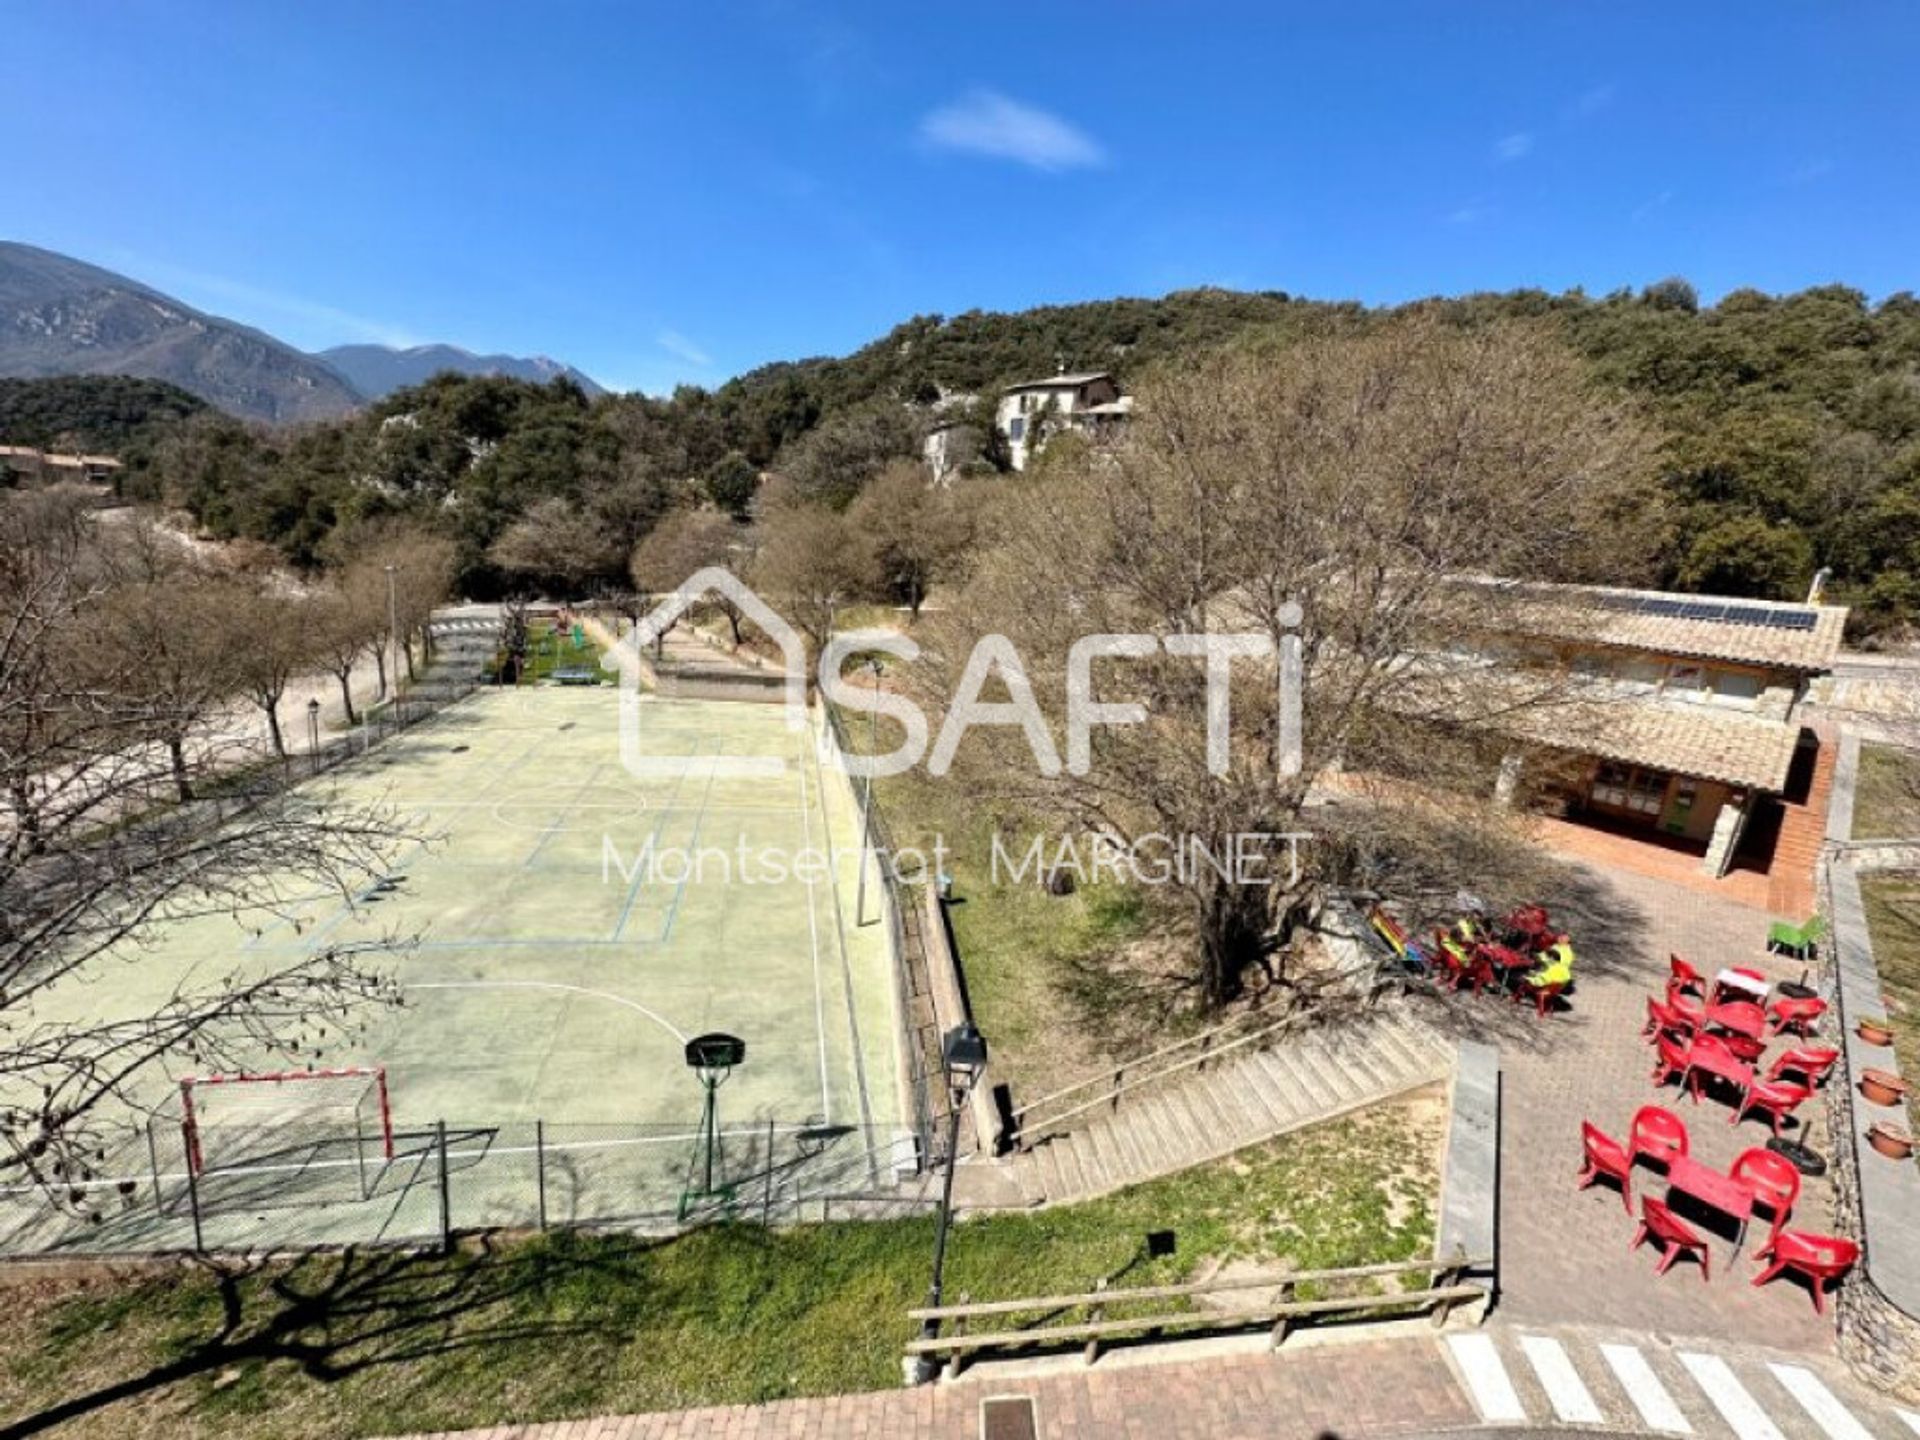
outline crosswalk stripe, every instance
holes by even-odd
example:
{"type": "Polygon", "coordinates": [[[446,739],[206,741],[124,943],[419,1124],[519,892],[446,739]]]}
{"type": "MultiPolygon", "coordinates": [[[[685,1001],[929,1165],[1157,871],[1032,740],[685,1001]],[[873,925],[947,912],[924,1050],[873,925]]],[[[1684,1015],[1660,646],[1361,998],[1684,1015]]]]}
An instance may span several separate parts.
{"type": "Polygon", "coordinates": [[[1769,1369],[1785,1388],[1831,1440],[1873,1440],[1871,1433],[1812,1372],[1798,1366],[1770,1362],[1769,1369]]]}
{"type": "Polygon", "coordinates": [[[1920,1414],[1896,1408],[1894,1412],[1916,1435],[1920,1435],[1920,1414]]]}
{"type": "Polygon", "coordinates": [[[1602,1343],[1599,1347],[1604,1358],[1647,1426],[1653,1430],[1674,1434],[1692,1434],[1693,1427],[1639,1349],[1633,1345],[1602,1343]]]}
{"type": "Polygon", "coordinates": [[[1679,1352],[1678,1358],[1740,1440],[1786,1440],[1783,1435],[1748,1391],[1740,1383],[1726,1363],[1717,1357],[1695,1352],[1679,1352]]]}
{"type": "Polygon", "coordinates": [[[1480,1332],[1447,1336],[1447,1343],[1483,1420],[1490,1422],[1508,1422],[1523,1421],[1528,1418],[1491,1337],[1480,1332]]]}
{"type": "Polygon", "coordinates": [[[1557,1417],[1565,1423],[1605,1424],[1604,1415],[1576,1371],[1565,1349],[1558,1341],[1542,1336],[1520,1336],[1519,1344],[1545,1391],[1557,1417]]]}

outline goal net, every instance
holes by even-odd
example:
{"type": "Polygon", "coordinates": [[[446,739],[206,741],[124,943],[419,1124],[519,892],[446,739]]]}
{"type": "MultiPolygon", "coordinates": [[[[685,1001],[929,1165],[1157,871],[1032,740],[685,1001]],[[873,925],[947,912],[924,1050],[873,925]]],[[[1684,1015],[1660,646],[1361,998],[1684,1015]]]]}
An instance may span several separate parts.
{"type": "Polygon", "coordinates": [[[381,1066],[336,1069],[192,1076],[180,1081],[180,1138],[186,1169],[203,1194],[242,1192],[256,1202],[284,1188],[311,1204],[316,1189],[345,1198],[365,1198],[394,1154],[394,1138],[386,1074],[381,1066]]]}

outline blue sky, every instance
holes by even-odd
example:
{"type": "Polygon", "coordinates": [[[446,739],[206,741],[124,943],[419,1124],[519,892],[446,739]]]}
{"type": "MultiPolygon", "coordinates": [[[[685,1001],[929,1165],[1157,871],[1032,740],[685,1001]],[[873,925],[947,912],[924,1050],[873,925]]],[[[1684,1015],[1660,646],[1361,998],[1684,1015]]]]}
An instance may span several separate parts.
{"type": "Polygon", "coordinates": [[[289,4],[276,0],[0,0],[8,95],[0,107],[0,233],[109,266],[310,349],[362,339],[553,354],[622,389],[713,383],[767,360],[848,351],[914,313],[999,309],[1216,284],[1376,302],[1521,285],[1604,291],[1682,273],[1707,293],[1845,281],[1876,296],[1920,285],[1920,88],[1911,83],[1920,8],[1905,3],[1349,3],[1216,5],[592,4],[570,0],[289,4]]]}

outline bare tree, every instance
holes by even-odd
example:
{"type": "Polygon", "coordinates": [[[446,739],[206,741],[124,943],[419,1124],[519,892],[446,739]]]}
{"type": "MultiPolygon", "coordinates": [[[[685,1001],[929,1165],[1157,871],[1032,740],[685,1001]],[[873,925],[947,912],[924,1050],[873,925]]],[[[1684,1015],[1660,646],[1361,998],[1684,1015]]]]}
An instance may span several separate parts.
{"type": "Polygon", "coordinates": [[[867,548],[878,579],[895,598],[907,605],[915,621],[932,583],[954,578],[974,539],[974,489],[936,485],[922,463],[896,460],[873,479],[847,509],[847,523],[852,534],[867,548]]]}
{"type": "MultiPolygon", "coordinates": [[[[731,547],[742,528],[729,515],[714,509],[683,508],[671,512],[635,547],[629,567],[638,591],[655,595],[677,588],[690,576],[709,566],[727,566],[732,558],[731,547]]],[[[656,650],[663,646],[666,632],[656,638],[656,650]]],[[[736,644],[739,637],[737,618],[733,621],[736,644]]]]}
{"type": "Polygon", "coordinates": [[[228,627],[235,650],[237,677],[249,700],[263,712],[275,755],[284,759],[288,753],[277,709],[292,679],[317,662],[316,642],[309,629],[311,602],[287,589],[283,576],[269,574],[261,585],[235,589],[234,599],[243,607],[241,615],[228,627]]]}
{"type": "MultiPolygon", "coordinates": [[[[187,794],[213,760],[169,741],[197,693],[153,671],[176,666],[191,647],[162,636],[172,648],[156,662],[147,616],[164,582],[129,572],[84,520],[11,499],[0,501],[0,1182],[39,1184],[72,1209],[98,1217],[105,1199],[93,1183],[102,1162],[156,1093],[156,1072],[177,1066],[232,1068],[310,1051],[362,1023],[362,1004],[391,1002],[395,992],[361,952],[334,949],[230,970],[208,962],[184,971],[164,1001],[115,1013],[115,967],[140,964],[163,925],[185,916],[286,914],[317,887],[350,897],[387,868],[409,837],[378,809],[288,795],[222,818],[201,804],[154,803],[170,791],[187,794]]],[[[183,592],[194,604],[174,608],[175,628],[193,628],[206,618],[196,584],[183,592]]]]}
{"type": "Polygon", "coordinates": [[[550,497],[534,502],[521,517],[506,527],[487,552],[492,562],[524,582],[535,584],[553,583],[563,587],[568,597],[578,594],[590,578],[619,568],[618,542],[601,519],[562,497],[550,497]]]}
{"type": "Polygon", "coordinates": [[[1646,430],[1551,337],[1520,327],[1468,332],[1416,321],[1362,339],[1310,341],[1273,355],[1222,354],[1141,386],[1131,435],[1113,450],[1091,451],[1041,484],[1011,490],[969,588],[927,645],[932,697],[949,695],[978,635],[1009,636],[1038,700],[1059,716],[1074,642],[1096,634],[1140,634],[1161,639],[1151,655],[1107,662],[1091,675],[1099,699],[1143,703],[1147,723],[1093,727],[1083,774],[1046,771],[1019,729],[974,729],[958,752],[968,779],[1024,803],[1035,816],[1090,830],[1133,852],[1151,836],[1218,858],[1254,837],[1313,831],[1320,838],[1298,878],[1278,852],[1258,877],[1199,863],[1175,870],[1164,892],[1182,899],[1196,939],[1196,978],[1210,1006],[1233,998],[1247,966],[1287,937],[1349,857],[1400,826],[1448,823],[1409,797],[1445,794],[1454,814],[1478,809],[1490,794],[1495,739],[1530,707],[1567,702],[1566,677],[1550,663],[1493,672],[1463,657],[1514,625],[1503,588],[1464,582],[1482,574],[1558,580],[1622,574],[1626,546],[1642,536],[1654,464],[1646,430]],[[1251,632],[1276,656],[1290,639],[1300,643],[1302,742],[1297,770],[1284,764],[1281,713],[1271,666],[1232,687],[1230,744],[1222,757],[1209,744],[1207,667],[1195,654],[1168,652],[1208,631],[1251,632]],[[1354,793],[1342,773],[1375,781],[1364,802],[1306,810],[1310,796],[1354,793]]]}
{"type": "Polygon", "coordinates": [[[764,540],[755,565],[754,584],[816,648],[823,646],[831,635],[837,613],[845,604],[874,592],[877,588],[871,555],[858,541],[845,515],[801,499],[784,497],[768,502],[762,523],[764,540]]]}
{"type": "Polygon", "coordinates": [[[354,707],[351,680],[354,671],[370,648],[377,648],[383,625],[380,618],[367,614],[365,588],[349,591],[339,586],[317,591],[309,602],[309,630],[320,665],[337,680],[347,725],[356,725],[359,718],[354,707]]]}

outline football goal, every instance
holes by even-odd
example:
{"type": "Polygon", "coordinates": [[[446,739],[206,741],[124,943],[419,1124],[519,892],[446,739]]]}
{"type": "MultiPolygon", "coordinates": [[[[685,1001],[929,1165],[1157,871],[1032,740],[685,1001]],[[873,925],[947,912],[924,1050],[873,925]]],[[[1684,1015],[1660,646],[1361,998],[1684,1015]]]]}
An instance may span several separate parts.
{"type": "Polygon", "coordinates": [[[268,1186],[277,1178],[290,1184],[328,1177],[366,1196],[394,1155],[394,1133],[385,1067],[351,1067],[334,1069],[188,1076],[179,1081],[179,1133],[188,1175],[204,1189],[210,1180],[243,1177],[268,1186]]]}

